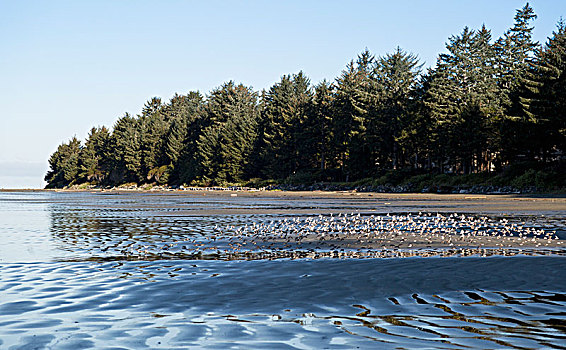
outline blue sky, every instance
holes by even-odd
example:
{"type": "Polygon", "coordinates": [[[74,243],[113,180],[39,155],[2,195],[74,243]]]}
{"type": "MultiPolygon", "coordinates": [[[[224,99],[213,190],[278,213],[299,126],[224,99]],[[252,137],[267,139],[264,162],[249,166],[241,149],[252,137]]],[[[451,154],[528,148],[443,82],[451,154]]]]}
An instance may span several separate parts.
{"type": "MultiPolygon", "coordinates": [[[[303,70],[315,83],[323,79],[333,80],[351,59],[366,48],[376,55],[387,54],[398,46],[419,56],[426,66],[432,66],[451,35],[459,34],[465,25],[475,29],[485,23],[495,39],[512,25],[516,9],[525,5],[524,1],[507,0],[349,1],[142,1],[16,1],[0,0],[0,188],[40,187],[47,167],[47,159],[60,143],[74,136],[84,138],[92,126],[111,125],[126,112],[137,114],[152,95],[168,99],[174,94],[197,90],[205,93],[231,79],[259,90],[269,87],[283,75],[303,70]]],[[[554,29],[561,16],[566,16],[566,0],[536,0],[530,2],[539,17],[535,22],[535,39],[544,42],[554,29]]]]}

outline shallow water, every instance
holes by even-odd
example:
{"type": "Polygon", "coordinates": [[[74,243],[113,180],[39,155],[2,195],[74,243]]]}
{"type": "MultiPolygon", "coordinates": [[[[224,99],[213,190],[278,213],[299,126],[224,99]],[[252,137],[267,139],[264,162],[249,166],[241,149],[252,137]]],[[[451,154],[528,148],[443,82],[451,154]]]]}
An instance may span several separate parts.
{"type": "MultiPolygon", "coordinates": [[[[221,238],[214,226],[236,228],[248,225],[334,212],[359,212],[370,215],[375,203],[366,200],[217,197],[188,197],[176,195],[0,192],[0,349],[36,349],[243,348],[276,349],[427,348],[564,348],[566,340],[566,259],[560,250],[545,250],[531,257],[515,249],[514,256],[471,257],[349,258],[291,259],[285,253],[298,248],[281,246],[237,249],[251,252],[234,257],[222,253],[243,242],[235,236],[221,238]]],[[[508,218],[529,227],[563,231],[564,215],[508,218]]],[[[309,248],[323,256],[328,247],[309,248]]]]}

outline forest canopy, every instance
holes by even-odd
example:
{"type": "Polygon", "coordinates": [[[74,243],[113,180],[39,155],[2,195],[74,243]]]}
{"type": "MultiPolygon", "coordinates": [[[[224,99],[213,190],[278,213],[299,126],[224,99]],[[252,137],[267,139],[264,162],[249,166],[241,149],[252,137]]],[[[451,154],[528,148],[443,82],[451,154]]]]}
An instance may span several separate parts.
{"type": "Polygon", "coordinates": [[[382,56],[377,56],[366,49],[346,65],[338,78],[313,85],[303,72],[283,76],[271,88],[259,92],[230,80],[204,96],[197,91],[176,95],[167,102],[155,97],[146,102],[140,115],[124,114],[111,128],[94,126],[83,143],[75,137],[59,146],[49,159],[50,169],[45,177],[48,188],[60,188],[73,185],[115,186],[127,183],[181,185],[216,185],[239,184],[255,179],[283,181],[292,178],[307,181],[349,181],[379,177],[385,172],[440,173],[462,174],[497,172],[518,162],[555,163],[563,159],[566,145],[566,25],[561,21],[546,43],[533,42],[532,33],[536,13],[528,4],[516,11],[514,25],[496,40],[485,26],[475,29],[466,27],[447,41],[446,52],[439,55],[435,67],[425,70],[417,55],[398,48],[382,56]]]}

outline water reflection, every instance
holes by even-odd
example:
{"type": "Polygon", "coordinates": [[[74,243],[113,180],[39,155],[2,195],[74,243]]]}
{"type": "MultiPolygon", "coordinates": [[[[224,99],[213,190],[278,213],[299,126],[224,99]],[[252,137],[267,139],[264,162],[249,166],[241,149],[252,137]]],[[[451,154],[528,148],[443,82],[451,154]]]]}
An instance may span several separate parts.
{"type": "MultiPolygon", "coordinates": [[[[434,214],[382,215],[339,214],[298,216],[294,214],[278,215],[255,213],[242,214],[178,215],[163,215],[160,207],[156,208],[143,202],[124,207],[112,207],[105,205],[74,207],[56,204],[50,206],[50,230],[55,246],[61,252],[57,258],[67,260],[135,260],[196,259],[247,260],[288,258],[292,259],[343,258],[373,258],[450,256],[537,255],[564,255],[566,250],[548,228],[549,220],[539,220],[538,224],[517,221],[509,223],[508,219],[492,219],[485,217],[443,216],[434,214]],[[479,229],[469,226],[478,225],[479,229]]],[[[226,205],[213,202],[211,206],[226,205]]]]}
{"type": "Polygon", "coordinates": [[[0,269],[0,348],[122,348],[126,349],[155,348],[356,348],[562,348],[566,340],[566,277],[564,249],[555,246],[527,248],[510,243],[536,238],[533,230],[563,230],[565,217],[488,217],[477,232],[495,234],[467,234],[442,239],[454,229],[467,227],[454,217],[446,220],[434,213],[407,214],[410,210],[380,215],[372,211],[375,203],[368,200],[298,199],[291,201],[269,198],[212,198],[135,194],[44,193],[7,196],[0,193],[0,238],[10,252],[0,251],[0,269]],[[434,235],[425,228],[420,236],[421,223],[436,222],[434,235]],[[483,236],[507,245],[481,246],[483,236]],[[505,230],[508,221],[531,230],[505,230]],[[455,246],[426,246],[443,239],[455,246]],[[340,213],[340,223],[331,222],[331,214],[340,213]],[[380,257],[405,259],[355,259],[380,257]]]}

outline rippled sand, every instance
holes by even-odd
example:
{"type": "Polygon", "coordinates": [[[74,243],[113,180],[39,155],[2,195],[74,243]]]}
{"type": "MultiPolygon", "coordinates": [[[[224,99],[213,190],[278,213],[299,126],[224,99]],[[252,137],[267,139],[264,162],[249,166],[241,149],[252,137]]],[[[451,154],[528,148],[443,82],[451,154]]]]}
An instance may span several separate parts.
{"type": "Polygon", "coordinates": [[[98,348],[185,348],[189,347],[234,348],[400,348],[443,348],[560,347],[565,341],[566,294],[555,290],[565,285],[564,258],[453,258],[426,260],[421,259],[357,260],[340,261],[332,260],[230,262],[198,261],[83,263],[36,263],[3,265],[0,274],[2,285],[2,299],[0,303],[1,348],[98,348]]]}
{"type": "Polygon", "coordinates": [[[466,200],[463,196],[415,198],[358,196],[354,194],[264,194],[254,197],[254,193],[217,194],[69,193],[0,193],[0,310],[0,349],[30,349],[251,348],[263,349],[438,348],[562,348],[566,340],[566,259],[561,243],[566,222],[563,198],[528,199],[508,197],[466,200]]]}

